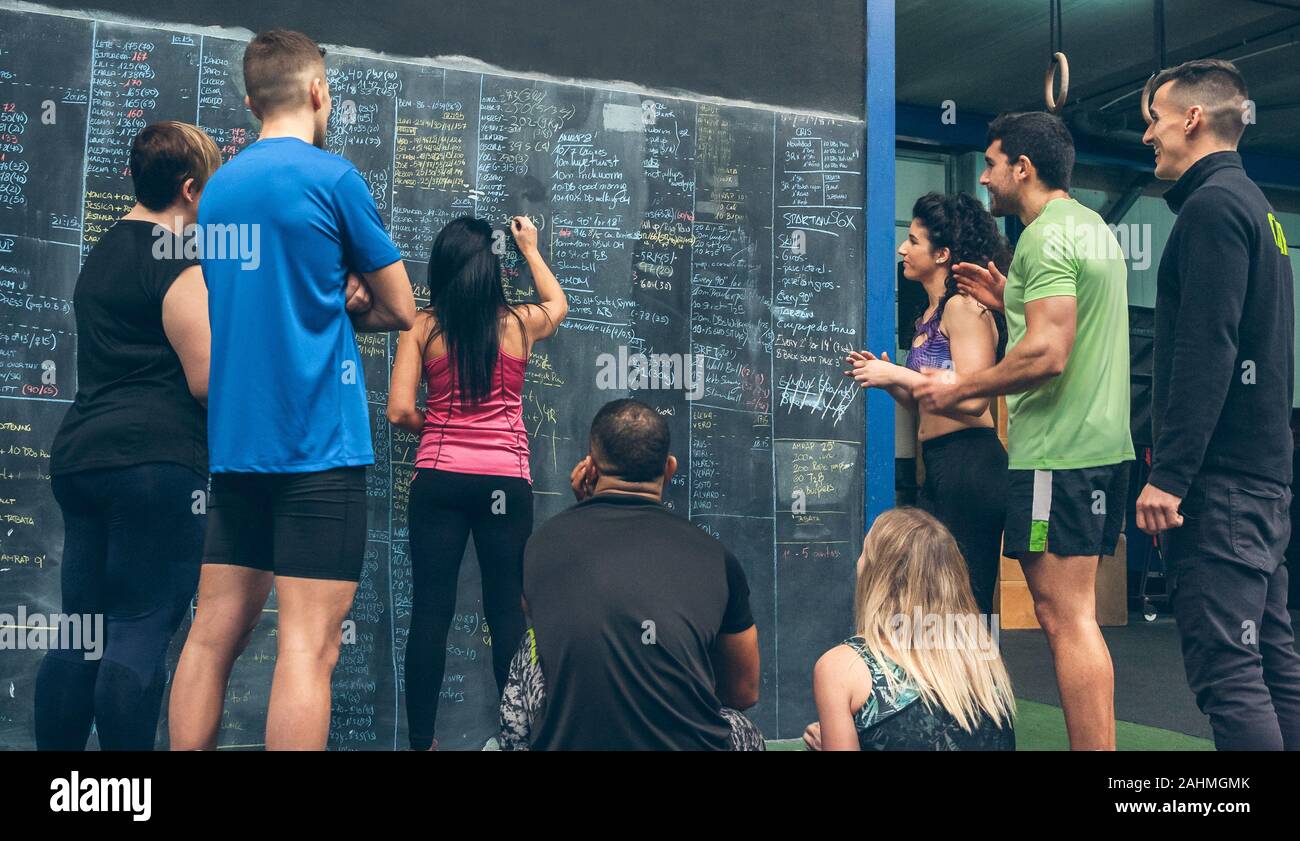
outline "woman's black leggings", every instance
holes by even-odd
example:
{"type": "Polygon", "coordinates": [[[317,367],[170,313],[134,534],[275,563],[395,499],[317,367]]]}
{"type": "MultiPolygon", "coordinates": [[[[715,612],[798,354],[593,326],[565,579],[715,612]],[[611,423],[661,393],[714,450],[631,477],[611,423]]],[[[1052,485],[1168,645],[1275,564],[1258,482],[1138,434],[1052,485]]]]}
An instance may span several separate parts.
{"type": "Polygon", "coordinates": [[[493,669],[499,695],[504,688],[516,644],[526,629],[521,604],[523,551],[533,526],[532,485],[523,478],[473,474],[418,468],[411,483],[408,516],[413,585],[413,608],[405,661],[405,691],[411,749],[427,750],[434,740],[438,700],[444,677],[448,634],[455,610],[460,564],[471,532],[480,569],[484,612],[492,639],[493,669]]]}
{"type": "Polygon", "coordinates": [[[949,433],[921,443],[926,475],[918,505],[934,515],[951,531],[965,557],[976,602],[985,616],[992,614],[993,594],[1000,563],[1001,541],[1006,515],[1008,460],[1005,449],[992,428],[970,428],[949,433]]]}
{"type": "Polygon", "coordinates": [[[166,678],[164,658],[172,637],[181,622],[197,588],[205,529],[207,477],[178,464],[150,463],[128,467],[100,469],[53,477],[52,488],[64,519],[65,537],[61,569],[61,613],[102,618],[102,640],[65,641],[43,657],[35,682],[35,727],[38,750],[84,750],[93,724],[102,750],[152,750],[166,678]]]}

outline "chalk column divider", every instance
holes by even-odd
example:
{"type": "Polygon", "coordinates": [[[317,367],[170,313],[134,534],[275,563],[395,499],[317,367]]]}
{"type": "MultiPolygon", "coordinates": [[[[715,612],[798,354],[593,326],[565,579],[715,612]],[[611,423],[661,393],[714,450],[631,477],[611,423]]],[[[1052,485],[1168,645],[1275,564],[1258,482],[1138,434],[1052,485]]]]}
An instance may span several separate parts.
{"type": "MultiPolygon", "coordinates": [[[[773,513],[772,521],[773,617],[773,677],[774,691],[773,716],[775,736],[780,733],[780,685],[779,630],[780,626],[778,533],[779,511],[779,486],[777,464],[777,448],[775,422],[776,410],[770,398],[768,407],[773,513]]],[[[777,234],[776,222],[778,217],[776,205],[777,200],[776,177],[779,162],[777,148],[780,119],[778,112],[772,112],[771,225],[769,279],[769,307],[770,330],[772,338],[769,356],[769,387],[776,398],[776,384],[775,369],[777,314],[775,281],[776,265],[775,255],[777,234]]]]}
{"type": "Polygon", "coordinates": [[[90,71],[87,100],[86,115],[86,129],[83,147],[83,163],[81,213],[81,225],[77,245],[79,254],[78,261],[79,269],[84,263],[86,254],[85,247],[85,220],[86,190],[88,167],[88,152],[90,128],[93,118],[97,32],[97,21],[92,19],[90,54],[90,71]]]}
{"type": "MultiPolygon", "coordinates": [[[[696,101],[693,105],[694,116],[693,137],[693,148],[691,192],[691,236],[689,270],[687,282],[686,330],[688,355],[694,365],[693,317],[694,279],[694,255],[698,208],[696,198],[700,172],[699,159],[700,155],[699,112],[703,104],[696,101]]],[[[687,433],[686,452],[687,474],[686,517],[688,521],[692,521],[693,507],[693,478],[694,469],[692,456],[694,432],[693,419],[693,401],[687,398],[687,433]]],[[[700,376],[704,376],[702,367],[700,376]]]]}
{"type": "MultiPolygon", "coordinates": [[[[388,552],[387,565],[390,648],[394,693],[393,749],[397,751],[401,724],[401,700],[402,694],[398,678],[399,670],[397,655],[397,618],[393,586],[394,566],[394,542],[393,538],[395,489],[393,464],[396,454],[393,427],[387,424],[388,464],[388,552]]],[[[405,88],[405,78],[394,96],[394,122],[389,180],[388,232],[392,233],[397,200],[396,165],[397,136],[400,113],[400,100],[405,88]]],[[[395,351],[393,334],[389,331],[385,334],[386,348],[385,360],[386,370],[386,395],[391,389],[391,375],[395,351]]],[[[410,505],[408,499],[406,525],[409,540],[410,505]]],[[[409,542],[407,554],[409,560],[409,542]]],[[[386,411],[383,415],[386,421],[386,411]]]]}

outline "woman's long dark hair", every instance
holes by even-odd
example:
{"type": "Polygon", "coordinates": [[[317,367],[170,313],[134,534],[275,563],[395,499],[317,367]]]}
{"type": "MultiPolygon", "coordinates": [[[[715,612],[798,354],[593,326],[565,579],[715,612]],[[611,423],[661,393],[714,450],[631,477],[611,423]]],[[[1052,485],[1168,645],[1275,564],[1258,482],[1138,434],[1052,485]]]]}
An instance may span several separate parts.
{"type": "Polygon", "coordinates": [[[518,317],[505,297],[500,259],[492,250],[493,232],[489,222],[463,215],[446,224],[434,241],[428,265],[429,310],[437,320],[428,341],[439,335],[443,337],[463,403],[479,404],[490,397],[492,377],[497,365],[500,347],[499,320],[504,311],[518,317]]]}
{"type": "MultiPolygon", "coordinates": [[[[951,267],[963,261],[985,267],[992,261],[1004,274],[1008,269],[1011,248],[998,228],[996,220],[977,199],[966,193],[948,195],[932,192],[919,198],[914,205],[911,216],[926,229],[932,252],[947,247],[950,255],[944,293],[939,302],[934,317],[941,318],[947,301],[959,292],[951,267]]],[[[992,313],[998,331],[997,360],[1003,357],[1007,340],[1007,330],[1004,314],[993,309],[992,313]]]]}

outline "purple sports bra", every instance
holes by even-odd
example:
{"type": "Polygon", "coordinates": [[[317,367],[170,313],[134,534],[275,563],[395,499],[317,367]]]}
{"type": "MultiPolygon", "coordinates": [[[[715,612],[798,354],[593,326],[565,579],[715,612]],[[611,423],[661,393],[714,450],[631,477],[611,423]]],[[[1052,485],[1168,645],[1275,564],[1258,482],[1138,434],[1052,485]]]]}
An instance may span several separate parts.
{"type": "Polygon", "coordinates": [[[918,335],[924,335],[924,339],[920,345],[913,345],[909,352],[905,367],[918,373],[923,368],[949,370],[953,369],[949,340],[942,332],[940,328],[942,312],[937,310],[924,324],[919,318],[916,326],[918,335]]]}

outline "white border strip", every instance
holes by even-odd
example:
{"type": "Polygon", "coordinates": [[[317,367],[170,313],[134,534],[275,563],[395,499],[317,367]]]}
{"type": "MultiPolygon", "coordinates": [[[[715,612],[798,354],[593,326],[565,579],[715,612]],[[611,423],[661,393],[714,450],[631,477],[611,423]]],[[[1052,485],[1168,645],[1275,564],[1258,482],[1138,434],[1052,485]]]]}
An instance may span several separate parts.
{"type": "MultiPolygon", "coordinates": [[[[534,72],[509,70],[468,56],[456,55],[429,57],[399,56],[367,49],[323,43],[328,53],[443,69],[589,88],[618,91],[653,97],[683,100],[730,107],[736,107],[827,119],[862,125],[864,121],[860,115],[812,110],[800,110],[750,101],[725,98],[678,89],[649,87],[619,80],[606,81],[560,77],[534,72]]],[[[0,0],[0,9],[33,14],[39,14],[93,21],[116,23],[245,42],[256,34],[242,27],[201,26],[192,24],[155,21],[104,11],[87,9],[72,11],[19,0],[0,0]]]]}

